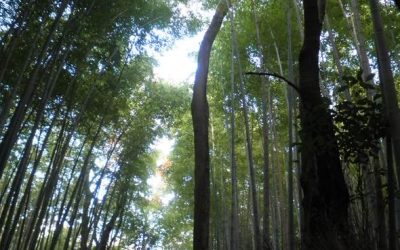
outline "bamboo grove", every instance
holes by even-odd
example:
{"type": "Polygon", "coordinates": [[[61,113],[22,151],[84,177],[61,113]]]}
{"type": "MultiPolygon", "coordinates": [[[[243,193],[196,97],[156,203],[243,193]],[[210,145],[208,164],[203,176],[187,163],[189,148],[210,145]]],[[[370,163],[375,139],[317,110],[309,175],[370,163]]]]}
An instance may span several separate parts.
{"type": "Polygon", "coordinates": [[[175,1],[107,1],[95,0],[85,1],[63,0],[59,1],[23,0],[21,1],[0,1],[1,21],[0,63],[1,101],[0,130],[1,138],[0,195],[1,205],[0,214],[1,249],[106,249],[116,245],[120,247],[145,246],[156,238],[148,232],[149,224],[146,220],[146,209],[149,205],[146,181],[155,165],[155,155],[149,149],[154,140],[173,123],[173,117],[180,109],[180,101],[174,98],[181,96],[184,101],[188,92],[183,88],[173,88],[156,82],[153,73],[154,60],[148,56],[144,46],[158,48],[169,43],[168,39],[178,37],[196,27],[198,21],[194,16],[189,19],[178,11],[183,2],[175,1]]]}
{"type": "Polygon", "coordinates": [[[193,125],[195,138],[194,213],[193,249],[398,249],[398,161],[400,163],[397,138],[400,130],[400,115],[395,87],[398,82],[398,39],[397,26],[399,11],[395,2],[360,1],[305,1],[301,3],[294,1],[220,1],[200,47],[192,104],[193,125]],[[224,26],[220,21],[224,16],[228,19],[224,26]],[[209,63],[210,49],[205,46],[213,46],[209,63]]]}
{"type": "Polygon", "coordinates": [[[192,0],[85,0],[0,0],[0,249],[290,249],[354,249],[399,250],[400,216],[400,116],[396,89],[400,82],[400,13],[398,1],[356,0],[241,0],[202,1],[203,8],[216,14],[209,20],[190,11],[199,1],[192,0]],[[198,56],[198,69],[194,83],[172,86],[154,76],[155,61],[149,54],[166,48],[183,36],[199,31],[202,27],[207,29],[198,56]],[[175,145],[169,158],[159,166],[152,144],[163,135],[174,139],[175,145]],[[150,197],[149,176],[161,175],[166,184],[164,194],[172,194],[170,201],[164,202],[161,196],[150,197]],[[202,141],[192,135],[201,131],[202,141]],[[192,114],[189,100],[193,93],[192,114]],[[198,163],[199,159],[206,161],[207,166],[198,163]]]}

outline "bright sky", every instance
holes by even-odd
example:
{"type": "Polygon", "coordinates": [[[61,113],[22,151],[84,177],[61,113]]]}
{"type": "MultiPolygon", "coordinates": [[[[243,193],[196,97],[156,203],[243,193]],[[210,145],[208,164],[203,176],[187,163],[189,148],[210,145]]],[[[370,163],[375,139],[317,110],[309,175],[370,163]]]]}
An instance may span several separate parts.
{"type": "MultiPolygon", "coordinates": [[[[154,72],[157,79],[163,80],[172,85],[185,84],[193,84],[195,73],[197,66],[197,58],[196,56],[200,46],[201,41],[205,33],[205,29],[190,37],[185,37],[175,42],[170,49],[160,53],[150,50],[150,55],[154,57],[158,62],[158,66],[154,68],[154,72]]],[[[174,197],[174,193],[169,192],[166,188],[162,175],[156,171],[156,173],[148,178],[147,183],[151,189],[151,197],[157,196],[161,198],[163,205],[167,205],[174,197]]],[[[166,137],[162,137],[154,142],[152,148],[160,153],[157,161],[157,167],[164,163],[168,158],[174,146],[175,141],[166,137]]],[[[192,1],[190,4],[190,9],[183,5],[180,6],[182,13],[188,14],[192,11],[199,14],[204,18],[211,19],[213,11],[208,11],[202,10],[200,1],[192,1]]]]}
{"type": "Polygon", "coordinates": [[[175,142],[174,140],[169,138],[165,136],[159,138],[155,141],[151,147],[153,150],[159,152],[159,154],[156,165],[158,166],[165,162],[168,158],[168,157],[172,150],[175,142]]]}
{"type": "MultiPolygon", "coordinates": [[[[173,85],[184,83],[185,84],[189,84],[194,82],[194,75],[197,67],[196,54],[197,54],[204,31],[192,37],[187,37],[175,42],[171,49],[164,52],[163,53],[153,54],[159,65],[154,70],[156,78],[163,80],[173,85]]],[[[147,182],[151,189],[151,196],[157,196],[161,198],[163,205],[167,205],[174,197],[174,194],[166,190],[165,184],[160,173],[157,172],[149,178],[147,182]]],[[[159,156],[157,160],[157,167],[159,166],[167,160],[174,146],[174,140],[166,137],[162,137],[155,141],[152,146],[153,150],[159,152],[159,156]]]]}
{"type": "Polygon", "coordinates": [[[197,66],[196,57],[203,34],[203,32],[201,32],[196,35],[192,37],[188,37],[181,40],[177,41],[171,49],[163,53],[153,55],[158,62],[158,66],[154,69],[157,78],[162,79],[172,84],[187,83],[192,83],[194,80],[194,75],[197,66]]]}

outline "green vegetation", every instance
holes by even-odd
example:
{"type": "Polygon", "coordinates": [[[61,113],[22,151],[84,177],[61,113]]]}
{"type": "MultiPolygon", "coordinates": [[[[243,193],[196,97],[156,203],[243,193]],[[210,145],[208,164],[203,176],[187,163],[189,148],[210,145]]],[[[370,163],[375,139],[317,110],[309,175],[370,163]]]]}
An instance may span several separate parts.
{"type": "Polygon", "coordinates": [[[212,22],[190,10],[195,0],[85,0],[16,0],[0,1],[0,249],[290,249],[352,249],[395,250],[399,248],[400,222],[400,113],[398,106],[400,75],[400,12],[395,2],[371,0],[321,0],[319,6],[314,0],[286,0],[202,1],[203,9],[217,12],[212,22]],[[195,81],[177,85],[157,79],[152,72],[157,62],[149,54],[168,49],[175,41],[204,29],[210,24],[198,56],[199,66],[195,81]],[[157,166],[158,155],[153,144],[162,136],[174,140],[173,150],[166,161],[157,166]],[[164,185],[160,193],[153,193],[147,180],[156,175],[161,176],[164,185]],[[296,85],[294,89],[279,78],[244,72],[267,72],[284,77],[296,85]],[[193,121],[204,134],[194,138],[193,121]],[[163,198],[166,194],[171,195],[167,203],[163,198]],[[192,114],[190,102],[193,93],[192,114]]]}

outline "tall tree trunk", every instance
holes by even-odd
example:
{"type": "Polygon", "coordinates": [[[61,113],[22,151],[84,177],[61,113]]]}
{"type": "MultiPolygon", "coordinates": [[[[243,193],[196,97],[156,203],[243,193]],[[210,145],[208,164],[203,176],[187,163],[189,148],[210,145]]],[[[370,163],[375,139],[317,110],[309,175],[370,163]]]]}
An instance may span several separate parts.
{"type": "Polygon", "coordinates": [[[325,11],[325,1],[305,0],[303,2],[305,23],[304,28],[304,42],[299,56],[300,92],[301,101],[302,149],[302,171],[301,182],[304,195],[302,203],[304,210],[304,216],[302,244],[302,249],[350,249],[348,243],[349,238],[348,217],[349,195],[341,167],[338,148],[334,132],[332,119],[328,111],[328,107],[321,96],[319,84],[319,65],[318,58],[322,25],[325,11]]]}
{"type": "MultiPolygon", "coordinates": [[[[86,136],[75,159],[75,161],[71,170],[71,173],[66,186],[64,190],[64,196],[59,209],[58,218],[55,227],[50,245],[50,249],[54,249],[56,246],[59,237],[62,231],[63,225],[66,220],[68,214],[75,198],[79,186],[80,185],[76,184],[70,195],[69,194],[70,187],[72,183],[76,168],[78,164],[78,162],[82,154],[82,152],[86,145],[87,140],[89,136],[86,136]],[[70,196],[67,205],[66,205],[68,194],[70,196]]],[[[80,183],[79,180],[77,183],[80,183]]]]}
{"type": "MultiPolygon", "coordinates": [[[[294,250],[295,248],[294,218],[293,197],[294,190],[293,185],[293,163],[294,159],[293,154],[293,146],[294,142],[293,129],[294,131],[293,122],[293,116],[294,96],[292,87],[288,85],[287,88],[288,119],[288,135],[289,139],[288,152],[288,164],[287,162],[288,170],[287,168],[288,176],[288,225],[287,223],[288,230],[288,250],[294,250]]],[[[291,0],[288,0],[287,18],[288,40],[288,78],[292,83],[294,80],[292,48],[292,17],[291,13],[292,9],[291,4],[291,0]]]]}
{"type": "Polygon", "coordinates": [[[94,136],[87,155],[82,167],[83,179],[83,195],[82,193],[84,199],[82,213],[81,237],[80,245],[80,249],[84,250],[88,249],[87,245],[89,238],[89,208],[91,200],[91,196],[89,179],[90,165],[89,167],[90,159],[91,155],[92,157],[93,150],[99,138],[99,135],[103,126],[104,120],[104,116],[100,122],[97,130],[94,136]]]}
{"type": "Polygon", "coordinates": [[[63,249],[67,250],[70,244],[71,239],[73,232],[77,227],[74,227],[74,225],[76,218],[78,214],[79,206],[81,202],[82,192],[83,189],[82,178],[79,178],[77,182],[75,187],[77,191],[75,196],[70,198],[76,201],[75,202],[75,203],[72,211],[68,221],[68,229],[66,237],[65,237],[63,249]]]}
{"type": "MultiPolygon", "coordinates": [[[[271,116],[270,128],[271,134],[271,146],[272,150],[271,155],[271,172],[272,183],[271,187],[272,195],[271,199],[272,215],[273,219],[272,223],[273,227],[273,245],[275,249],[281,249],[282,247],[281,241],[282,227],[281,229],[282,221],[282,212],[281,214],[282,206],[282,200],[280,199],[281,189],[281,180],[279,172],[278,153],[277,149],[278,147],[277,143],[276,130],[276,118],[275,113],[273,109],[273,98],[271,90],[269,93],[269,113],[271,116]]],[[[280,53],[277,53],[278,58],[280,53]]]]}
{"type": "Polygon", "coordinates": [[[250,129],[250,124],[248,107],[246,95],[246,91],[244,85],[243,71],[242,69],[240,56],[238,46],[238,41],[234,23],[234,17],[232,12],[230,12],[231,32],[233,43],[234,52],[238,63],[238,72],[240,80],[239,86],[240,94],[242,105],[242,110],[244,118],[245,128],[246,147],[248,164],[250,183],[252,205],[253,219],[253,230],[254,234],[255,248],[258,250],[262,248],[259,217],[258,206],[258,200],[255,175],[253,153],[251,132],[250,129]]]}
{"type": "Polygon", "coordinates": [[[394,81],[390,60],[383,29],[383,25],[377,0],[369,0],[375,36],[375,46],[377,53],[379,77],[384,101],[384,110],[385,110],[389,125],[388,134],[391,138],[393,146],[393,152],[395,160],[398,177],[400,181],[400,114],[394,81]]]}
{"type": "MultiPolygon", "coordinates": [[[[388,171],[392,168],[389,164],[394,156],[397,173],[397,179],[400,180],[400,114],[394,81],[393,74],[391,67],[390,60],[383,29],[383,25],[377,0],[369,0],[375,36],[375,46],[377,53],[378,69],[381,89],[383,97],[383,105],[386,118],[388,123],[387,136],[387,141],[392,143],[387,145],[388,171]]],[[[391,223],[389,223],[389,249],[397,249],[397,239],[396,237],[397,233],[395,228],[393,228],[391,223]]],[[[395,189],[395,178],[388,175],[388,187],[395,189]]],[[[395,208],[389,207],[389,220],[396,220],[396,216],[390,212],[395,208]]],[[[389,199],[394,199],[394,195],[389,195],[389,199]]],[[[394,203],[389,200],[389,205],[394,205],[394,203]]],[[[396,171],[392,171],[393,175],[396,171]]],[[[389,193],[394,191],[389,190],[389,193]]]]}
{"type": "MultiPolygon", "coordinates": [[[[14,49],[17,48],[23,37],[24,32],[26,31],[27,25],[31,20],[32,14],[35,8],[35,4],[30,1],[25,2],[21,1],[21,3],[17,12],[18,13],[10,27],[4,34],[1,40],[0,44],[3,44],[0,49],[0,55],[2,59],[0,63],[0,82],[3,82],[4,74],[7,72],[10,61],[13,56],[14,49]]],[[[37,32],[38,35],[41,32],[37,32]]]]}
{"type": "Polygon", "coordinates": [[[387,233],[385,221],[385,203],[383,198],[381,173],[382,173],[381,167],[379,163],[379,159],[375,158],[373,161],[373,168],[374,168],[373,172],[375,180],[375,190],[376,200],[375,204],[376,208],[375,207],[376,212],[374,213],[375,217],[375,221],[377,222],[376,228],[374,229],[377,236],[377,249],[384,250],[388,249],[387,238],[387,233]]]}
{"type": "MultiPolygon", "coordinates": [[[[370,67],[366,45],[367,45],[366,41],[362,27],[361,19],[360,8],[358,0],[350,0],[350,6],[353,13],[352,17],[353,37],[355,45],[361,66],[362,72],[362,77],[363,81],[373,84],[373,79],[368,80],[368,78],[371,74],[371,67],[370,67]]],[[[372,99],[373,94],[371,90],[367,90],[368,97],[372,99]]]]}
{"type": "MultiPolygon", "coordinates": [[[[116,221],[118,217],[122,217],[122,215],[126,200],[124,199],[123,194],[119,194],[121,195],[117,198],[116,204],[116,207],[109,221],[107,223],[107,218],[108,216],[105,217],[104,224],[101,234],[100,241],[97,245],[96,249],[102,250],[106,250],[107,248],[107,244],[108,244],[111,232],[114,229],[116,221]]],[[[111,212],[109,206],[107,209],[107,213],[111,212]]],[[[113,193],[116,188],[116,184],[113,188],[113,193]]],[[[112,202],[113,198],[110,198],[110,202],[112,202]]]]}
{"type": "MultiPolygon", "coordinates": [[[[263,249],[272,249],[270,237],[270,196],[270,186],[269,155],[269,130],[267,112],[267,97],[268,93],[267,86],[267,79],[263,77],[261,79],[262,107],[262,126],[263,148],[263,214],[263,230],[262,241],[263,249]]],[[[254,0],[252,2],[252,10],[255,21],[255,25],[257,42],[257,48],[259,52],[261,71],[265,71],[265,65],[263,53],[264,51],[261,39],[260,30],[260,24],[256,10],[256,4],[254,0]]]]}
{"type": "Polygon", "coordinates": [[[195,162],[195,174],[194,178],[195,182],[194,195],[194,225],[193,246],[194,250],[201,250],[209,248],[209,233],[210,201],[210,167],[208,133],[209,120],[208,122],[209,111],[206,93],[208,73],[209,61],[212,45],[219,31],[228,9],[225,0],[221,0],[218,5],[210,25],[205,34],[200,46],[198,57],[198,66],[195,77],[195,81],[193,89],[193,97],[191,106],[194,134],[195,162]]]}
{"type": "MultiPolygon", "coordinates": [[[[343,68],[340,61],[340,57],[338,48],[337,48],[333,32],[331,28],[329,19],[327,15],[326,15],[325,19],[325,23],[327,31],[328,31],[328,37],[330,44],[332,48],[333,59],[335,63],[337,71],[338,71],[338,81],[340,86],[344,86],[343,77],[343,68]]],[[[346,88],[344,92],[345,97],[347,101],[350,101],[351,99],[350,93],[349,89],[346,88]]]]}
{"type": "Polygon", "coordinates": [[[387,165],[388,193],[388,227],[389,245],[388,243],[389,250],[398,250],[397,245],[398,245],[397,241],[396,230],[395,207],[395,189],[394,185],[395,181],[394,182],[395,177],[393,163],[392,150],[392,146],[391,137],[387,135],[386,140],[386,157],[387,165]]]}
{"type": "Polygon", "coordinates": [[[11,93],[6,94],[2,103],[3,105],[0,115],[0,134],[2,134],[7,119],[12,108],[14,100],[17,95],[18,90],[23,80],[24,73],[28,67],[31,62],[31,58],[35,51],[35,46],[39,37],[40,32],[37,32],[34,38],[31,46],[26,56],[26,58],[20,70],[20,72],[15,84],[14,85],[11,90],[11,93]]]}
{"type": "MultiPolygon", "coordinates": [[[[26,143],[23,155],[18,165],[18,169],[5,206],[10,211],[2,238],[0,243],[0,247],[7,249],[10,242],[8,238],[8,234],[10,234],[9,227],[11,226],[11,222],[19,194],[19,191],[22,186],[25,175],[28,165],[29,161],[29,157],[31,153],[32,144],[37,130],[41,121],[42,121],[45,110],[46,105],[52,93],[57,81],[62,67],[61,66],[51,74],[49,80],[48,80],[40,103],[38,108],[34,124],[31,130],[30,135],[26,143]]],[[[4,209],[0,218],[0,228],[3,228],[3,224],[7,213],[7,209],[4,209]]],[[[67,52],[61,61],[63,62],[67,54],[67,52]]]]}
{"type": "Polygon", "coordinates": [[[231,235],[230,250],[239,250],[240,243],[239,238],[240,233],[239,230],[239,220],[238,197],[237,169],[236,152],[235,133],[236,129],[235,122],[235,92],[236,94],[234,71],[234,57],[233,44],[232,42],[231,55],[231,91],[230,98],[231,102],[230,123],[230,142],[231,150],[230,154],[231,160],[231,183],[232,187],[231,200],[231,235]]]}
{"type": "Polygon", "coordinates": [[[5,168],[12,149],[14,145],[17,140],[17,134],[19,130],[24,119],[27,108],[32,101],[32,95],[38,84],[37,79],[39,73],[39,69],[45,57],[50,44],[52,38],[59,25],[62,15],[68,4],[68,0],[63,0],[61,5],[57,11],[56,17],[52,24],[52,25],[40,52],[35,66],[33,70],[25,91],[21,97],[17,107],[11,120],[7,130],[2,141],[0,145],[0,179],[5,168]]]}

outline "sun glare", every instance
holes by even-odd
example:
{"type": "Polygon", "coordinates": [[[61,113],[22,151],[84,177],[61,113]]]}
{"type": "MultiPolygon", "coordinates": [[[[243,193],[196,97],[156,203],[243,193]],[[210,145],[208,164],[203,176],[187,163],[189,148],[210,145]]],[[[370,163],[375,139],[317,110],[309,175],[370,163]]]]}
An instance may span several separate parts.
{"type": "Polygon", "coordinates": [[[155,173],[148,178],[147,183],[150,187],[150,199],[157,197],[161,198],[162,205],[166,205],[175,197],[173,193],[169,192],[166,188],[166,185],[162,175],[162,166],[167,164],[170,154],[173,149],[175,141],[165,136],[158,139],[154,142],[152,146],[152,150],[157,151],[158,155],[156,163],[156,169],[155,173]]]}
{"type": "Polygon", "coordinates": [[[177,41],[171,49],[163,53],[155,55],[155,59],[157,60],[158,64],[154,70],[155,76],[159,79],[166,81],[171,84],[190,83],[194,81],[194,74],[197,66],[196,59],[196,55],[202,36],[201,32],[193,37],[188,37],[181,40],[177,41]]]}

